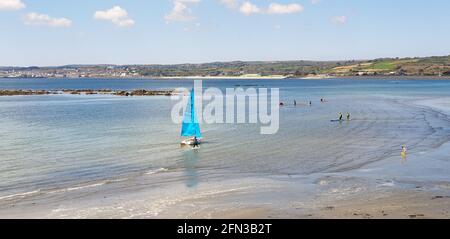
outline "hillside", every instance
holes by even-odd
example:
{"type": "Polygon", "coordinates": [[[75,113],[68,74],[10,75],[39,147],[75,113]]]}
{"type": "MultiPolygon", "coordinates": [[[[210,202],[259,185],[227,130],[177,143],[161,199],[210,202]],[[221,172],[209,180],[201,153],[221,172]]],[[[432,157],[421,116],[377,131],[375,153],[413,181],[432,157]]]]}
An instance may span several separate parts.
{"type": "Polygon", "coordinates": [[[351,75],[397,75],[420,76],[429,76],[450,75],[450,56],[444,56],[442,57],[410,58],[394,58],[396,59],[389,58],[379,59],[357,63],[358,64],[349,64],[324,70],[321,73],[325,74],[346,76],[351,75]]]}
{"type": "Polygon", "coordinates": [[[450,56],[445,56],[441,57],[411,58],[387,58],[363,61],[290,61],[268,62],[221,62],[201,64],[161,65],[160,66],[148,65],[136,66],[140,74],[147,76],[191,76],[195,75],[204,76],[237,76],[247,74],[258,74],[263,76],[272,75],[288,75],[298,77],[323,74],[334,76],[378,75],[388,75],[429,76],[450,75],[450,56]]]}
{"type": "Polygon", "coordinates": [[[228,77],[248,75],[270,76],[279,75],[290,77],[305,77],[324,76],[335,77],[369,75],[380,76],[394,75],[399,76],[450,76],[450,56],[437,56],[433,57],[413,58],[386,58],[370,60],[346,61],[285,61],[263,62],[254,61],[248,62],[241,61],[229,62],[219,62],[200,64],[155,65],[71,65],[56,67],[0,67],[0,77],[172,77],[201,76],[228,77]]]}

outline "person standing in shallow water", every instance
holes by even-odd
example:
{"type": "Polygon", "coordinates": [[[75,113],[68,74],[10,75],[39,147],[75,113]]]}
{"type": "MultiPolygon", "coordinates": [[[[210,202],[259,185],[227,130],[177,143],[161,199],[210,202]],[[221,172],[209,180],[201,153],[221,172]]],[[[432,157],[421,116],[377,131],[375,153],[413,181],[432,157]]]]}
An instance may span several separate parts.
{"type": "Polygon", "coordinates": [[[349,115],[351,114],[347,112],[347,120],[349,121],[351,116],[349,115]]]}
{"type": "Polygon", "coordinates": [[[402,145],[401,158],[402,156],[402,163],[406,162],[407,153],[407,149],[405,145],[402,145]]]}
{"type": "Polygon", "coordinates": [[[343,114],[341,111],[339,114],[339,121],[342,121],[343,119],[343,114]]]}

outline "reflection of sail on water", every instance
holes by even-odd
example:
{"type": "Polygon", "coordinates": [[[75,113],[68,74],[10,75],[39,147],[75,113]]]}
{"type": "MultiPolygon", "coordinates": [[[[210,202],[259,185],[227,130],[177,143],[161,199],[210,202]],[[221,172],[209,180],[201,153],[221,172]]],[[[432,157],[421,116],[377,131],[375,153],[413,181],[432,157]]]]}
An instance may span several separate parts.
{"type": "Polygon", "coordinates": [[[199,160],[199,156],[196,151],[191,150],[189,151],[184,151],[183,154],[183,161],[182,159],[184,171],[183,169],[183,171],[185,183],[186,186],[190,188],[197,186],[199,182],[199,177],[197,169],[197,161],[199,160]]]}
{"type": "Polygon", "coordinates": [[[190,93],[190,97],[189,97],[187,106],[185,110],[184,118],[183,119],[181,132],[181,136],[188,137],[194,137],[201,138],[202,136],[201,132],[200,131],[200,127],[199,122],[196,116],[195,110],[195,106],[194,89],[192,89],[190,93]]]}

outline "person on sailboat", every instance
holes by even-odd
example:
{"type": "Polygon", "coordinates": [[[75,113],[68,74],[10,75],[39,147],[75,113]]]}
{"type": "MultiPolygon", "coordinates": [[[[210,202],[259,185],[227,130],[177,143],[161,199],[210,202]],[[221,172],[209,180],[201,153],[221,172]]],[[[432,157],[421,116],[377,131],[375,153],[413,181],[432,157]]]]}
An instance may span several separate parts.
{"type": "Polygon", "coordinates": [[[199,142],[196,136],[193,138],[193,148],[199,147],[199,142]]]}

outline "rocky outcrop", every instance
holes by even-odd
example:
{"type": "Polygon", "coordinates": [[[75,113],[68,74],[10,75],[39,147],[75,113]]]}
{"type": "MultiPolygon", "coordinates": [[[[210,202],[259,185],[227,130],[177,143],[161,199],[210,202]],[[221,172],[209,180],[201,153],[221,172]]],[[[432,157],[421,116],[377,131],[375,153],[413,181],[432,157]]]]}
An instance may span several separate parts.
{"type": "Polygon", "coordinates": [[[118,91],[113,93],[114,95],[125,96],[168,96],[172,95],[172,91],[151,90],[150,90],[140,89],[139,90],[127,91],[118,91]]]}
{"type": "Polygon", "coordinates": [[[151,90],[141,89],[129,91],[116,91],[108,89],[92,90],[93,89],[81,90],[75,90],[66,89],[62,90],[0,90],[0,96],[31,95],[39,95],[60,94],[83,95],[92,95],[101,94],[105,95],[128,96],[168,96],[172,95],[172,91],[164,90],[151,90]]]}
{"type": "Polygon", "coordinates": [[[51,91],[41,90],[0,90],[0,96],[6,96],[23,95],[41,95],[52,94],[52,92],[51,91]]]}

